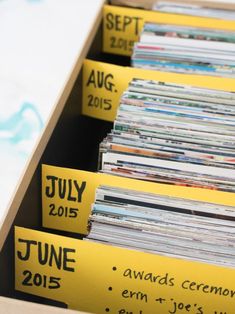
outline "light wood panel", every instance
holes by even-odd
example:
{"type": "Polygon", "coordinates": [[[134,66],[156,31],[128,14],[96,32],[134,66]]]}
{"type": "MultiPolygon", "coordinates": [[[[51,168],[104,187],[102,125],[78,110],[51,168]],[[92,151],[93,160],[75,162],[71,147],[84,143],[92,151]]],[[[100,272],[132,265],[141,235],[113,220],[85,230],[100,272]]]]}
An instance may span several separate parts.
{"type": "Polygon", "coordinates": [[[35,303],[18,300],[12,299],[10,298],[0,297],[0,314],[52,314],[84,314],[84,312],[80,312],[66,309],[62,309],[57,307],[48,306],[44,305],[40,305],[35,303]]]}

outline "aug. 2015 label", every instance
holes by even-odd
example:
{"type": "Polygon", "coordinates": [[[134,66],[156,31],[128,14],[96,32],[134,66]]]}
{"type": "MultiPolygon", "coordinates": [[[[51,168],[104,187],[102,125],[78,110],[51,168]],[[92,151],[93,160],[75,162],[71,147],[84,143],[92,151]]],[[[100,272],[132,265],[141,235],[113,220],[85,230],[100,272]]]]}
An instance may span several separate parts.
{"type": "Polygon", "coordinates": [[[115,117],[118,100],[120,96],[120,89],[117,85],[117,82],[120,77],[117,71],[119,67],[115,68],[117,67],[103,63],[98,64],[101,66],[96,67],[94,61],[86,60],[85,59],[83,67],[83,114],[90,115],[94,112],[97,117],[101,119],[106,118],[104,119],[109,121],[115,117]]]}
{"type": "Polygon", "coordinates": [[[196,86],[201,87],[218,89],[230,91],[235,91],[234,79],[214,77],[199,75],[194,75],[163,72],[140,69],[121,66],[90,60],[85,60],[83,66],[83,92],[82,113],[88,116],[108,121],[114,121],[116,116],[120,99],[122,94],[128,86],[129,82],[135,78],[140,79],[153,80],[172,83],[176,83],[196,86]]]}

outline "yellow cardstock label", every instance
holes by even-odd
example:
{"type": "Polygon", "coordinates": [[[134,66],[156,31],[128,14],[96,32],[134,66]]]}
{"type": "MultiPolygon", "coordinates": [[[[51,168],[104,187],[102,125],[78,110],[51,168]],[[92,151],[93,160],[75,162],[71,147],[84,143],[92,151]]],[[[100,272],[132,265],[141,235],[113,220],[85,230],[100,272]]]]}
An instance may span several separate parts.
{"type": "Polygon", "coordinates": [[[88,116],[108,121],[114,121],[121,96],[133,78],[152,80],[189,85],[200,87],[230,91],[235,91],[235,80],[230,78],[223,78],[199,75],[179,74],[167,72],[163,72],[126,67],[100,62],[88,60],[85,60],[83,67],[83,98],[82,113],[88,116]]]}
{"type": "Polygon", "coordinates": [[[42,165],[42,200],[43,222],[43,226],[49,228],[78,233],[86,235],[88,232],[87,228],[88,222],[88,218],[91,212],[91,207],[95,200],[95,189],[101,185],[106,185],[120,187],[139,191],[185,198],[195,200],[233,206],[235,205],[235,194],[233,193],[196,188],[154,183],[100,173],[94,173],[85,171],[46,165],[42,165]]]}
{"type": "Polygon", "coordinates": [[[138,41],[140,33],[145,22],[181,25],[227,30],[235,30],[235,21],[229,20],[216,19],[201,17],[196,17],[178,14],[161,13],[161,12],[119,7],[109,5],[105,5],[103,11],[103,52],[129,56],[132,54],[132,50],[134,43],[138,41]]]}
{"type": "Polygon", "coordinates": [[[151,314],[155,313],[164,314],[234,314],[235,308],[235,270],[211,265],[171,258],[89,242],[18,227],[15,227],[15,286],[16,290],[59,301],[66,303],[69,308],[100,314],[151,314]]]}

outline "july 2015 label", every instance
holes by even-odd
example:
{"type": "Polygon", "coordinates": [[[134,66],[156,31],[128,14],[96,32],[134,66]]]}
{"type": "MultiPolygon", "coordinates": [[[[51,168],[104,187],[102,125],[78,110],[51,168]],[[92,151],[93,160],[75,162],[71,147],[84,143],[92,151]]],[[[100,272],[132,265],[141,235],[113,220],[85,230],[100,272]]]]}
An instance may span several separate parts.
{"type": "Polygon", "coordinates": [[[95,173],[74,169],[65,168],[46,165],[42,165],[42,218],[44,227],[73,232],[85,235],[88,233],[88,219],[91,212],[91,206],[95,199],[95,190],[101,185],[126,188],[144,192],[187,198],[201,201],[210,202],[226,205],[235,205],[235,195],[232,193],[173,185],[169,185],[150,182],[146,182],[102,173],[95,173]]]}

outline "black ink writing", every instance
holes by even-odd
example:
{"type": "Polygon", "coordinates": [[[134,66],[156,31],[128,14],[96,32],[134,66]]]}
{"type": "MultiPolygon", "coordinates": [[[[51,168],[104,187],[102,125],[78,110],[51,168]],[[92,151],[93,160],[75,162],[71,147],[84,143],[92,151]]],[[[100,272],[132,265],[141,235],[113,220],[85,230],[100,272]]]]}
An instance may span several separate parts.
{"type": "Polygon", "coordinates": [[[117,49],[123,49],[121,50],[132,52],[134,44],[134,41],[118,37],[112,36],[110,38],[110,48],[117,49]]]}
{"type": "Polygon", "coordinates": [[[94,107],[100,109],[107,110],[111,110],[112,106],[112,100],[110,99],[105,99],[101,97],[95,96],[94,96],[91,94],[89,94],[88,97],[88,106],[90,107],[94,107]]]}
{"type": "Polygon", "coordinates": [[[113,92],[114,90],[115,85],[113,81],[113,78],[114,80],[113,74],[109,73],[107,74],[102,71],[95,70],[93,69],[90,74],[87,82],[86,85],[87,86],[93,85],[94,88],[104,88],[108,91],[113,92]]]}
{"type": "Polygon", "coordinates": [[[155,299],[155,301],[160,303],[161,304],[162,304],[167,300],[165,299],[160,297],[160,298],[155,299]]]}
{"type": "Polygon", "coordinates": [[[59,178],[60,177],[48,175],[47,177],[46,175],[47,183],[49,185],[46,186],[45,191],[46,196],[50,198],[55,197],[57,194],[59,198],[63,199],[67,199],[68,201],[81,202],[82,200],[82,195],[84,191],[86,186],[86,182],[84,180],[79,186],[79,184],[76,180],[59,178]]]}
{"type": "Polygon", "coordinates": [[[133,311],[128,311],[124,309],[122,309],[118,311],[118,314],[143,314],[143,312],[144,311],[140,310],[139,311],[134,313],[133,311]]]}
{"type": "Polygon", "coordinates": [[[148,298],[147,294],[140,291],[136,292],[137,291],[132,291],[127,289],[123,291],[122,292],[122,297],[127,299],[127,298],[129,299],[133,299],[141,301],[144,301],[146,303],[148,302],[148,298]]]}
{"type": "Polygon", "coordinates": [[[47,288],[52,289],[56,289],[60,288],[60,282],[61,278],[52,276],[42,275],[39,273],[32,274],[32,272],[28,270],[24,270],[23,273],[24,278],[22,282],[22,285],[27,286],[33,286],[47,288]]]}
{"type": "Polygon", "coordinates": [[[124,271],[123,276],[132,279],[139,280],[148,281],[152,283],[157,283],[161,285],[175,286],[174,285],[174,278],[169,276],[168,272],[164,275],[157,275],[150,272],[151,273],[147,273],[144,271],[137,271],[129,268],[124,271]]]}
{"type": "Polygon", "coordinates": [[[172,303],[171,305],[171,309],[169,309],[168,313],[173,314],[180,312],[186,312],[184,311],[191,313],[199,314],[203,314],[203,310],[202,307],[195,304],[192,305],[188,303],[178,302],[173,299],[171,299],[172,303]],[[195,311],[196,309],[196,313],[195,311]]]}
{"type": "Polygon", "coordinates": [[[170,299],[168,299],[161,297],[158,296],[155,300],[160,306],[163,305],[168,307],[167,312],[167,313],[172,314],[188,313],[193,314],[202,314],[204,313],[203,309],[204,308],[196,303],[194,304],[187,303],[180,301],[178,301],[172,298],[170,299]]]}
{"type": "Polygon", "coordinates": [[[50,204],[49,207],[50,208],[49,215],[52,216],[67,217],[72,218],[76,218],[78,215],[78,208],[73,208],[65,206],[58,206],[57,208],[55,204],[50,204]]]}
{"type": "Polygon", "coordinates": [[[139,17],[123,15],[108,13],[105,18],[105,25],[108,30],[113,30],[121,32],[127,32],[131,29],[130,28],[134,26],[134,34],[137,36],[139,34],[142,23],[139,22],[143,20],[141,17],[139,17]]]}
{"type": "Polygon", "coordinates": [[[19,259],[24,261],[29,260],[31,256],[32,248],[36,249],[37,257],[39,264],[44,265],[49,264],[47,265],[51,267],[55,266],[58,270],[62,269],[66,271],[73,272],[76,270],[72,267],[75,262],[75,258],[71,258],[76,251],[75,249],[58,246],[60,247],[56,248],[53,244],[43,243],[39,241],[35,241],[24,239],[18,239],[18,243],[25,243],[25,249],[21,251],[17,250],[17,256],[19,259]]]}
{"type": "Polygon", "coordinates": [[[233,298],[235,294],[235,290],[228,289],[223,287],[211,286],[207,284],[201,283],[197,283],[189,280],[185,280],[184,282],[183,280],[181,287],[186,290],[195,291],[200,291],[204,293],[208,293],[223,296],[227,296],[233,298]]]}

